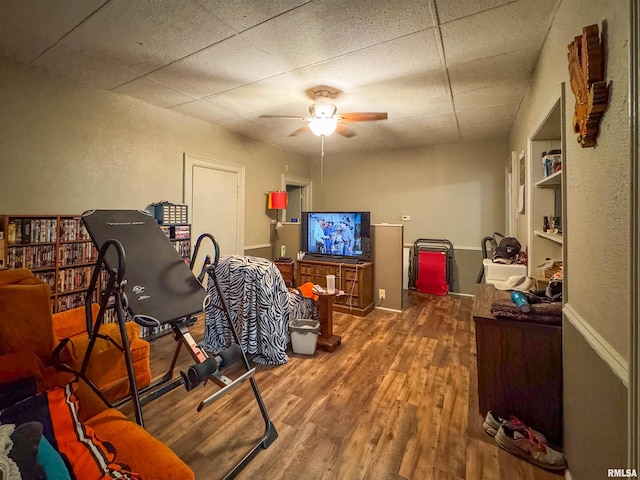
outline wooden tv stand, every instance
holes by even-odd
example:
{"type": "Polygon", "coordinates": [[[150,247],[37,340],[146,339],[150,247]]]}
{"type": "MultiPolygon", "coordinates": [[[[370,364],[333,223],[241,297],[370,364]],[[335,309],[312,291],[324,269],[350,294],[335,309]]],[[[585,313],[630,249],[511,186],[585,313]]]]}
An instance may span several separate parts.
{"type": "Polygon", "coordinates": [[[374,309],[373,282],[373,270],[374,264],[370,262],[356,263],[341,263],[337,261],[328,261],[301,259],[297,261],[296,276],[297,286],[307,282],[311,282],[326,288],[326,275],[336,275],[336,289],[344,292],[344,294],[336,296],[333,306],[333,311],[364,317],[374,309]]]}

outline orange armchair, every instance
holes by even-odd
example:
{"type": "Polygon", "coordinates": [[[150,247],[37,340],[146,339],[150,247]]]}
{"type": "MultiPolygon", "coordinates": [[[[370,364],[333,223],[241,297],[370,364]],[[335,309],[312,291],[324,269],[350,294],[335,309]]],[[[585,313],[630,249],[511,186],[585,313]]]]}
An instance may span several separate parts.
{"type": "MultiPolygon", "coordinates": [[[[84,307],[52,315],[49,286],[38,279],[27,269],[0,270],[0,390],[10,391],[12,396],[18,384],[29,378],[37,379],[37,390],[59,398],[58,392],[69,387],[76,376],[67,372],[57,371],[53,365],[52,352],[62,338],[70,339],[61,352],[61,360],[74,369],[80,370],[88,344],[84,307]]],[[[125,465],[146,480],[193,480],[195,476],[192,470],[170,449],[116,409],[107,407],[85,383],[81,382],[76,390],[78,419],[84,427],[75,427],[97,442],[107,441],[111,446],[108,450],[110,455],[115,455],[115,461],[125,465]],[[87,434],[88,428],[92,429],[96,436],[87,434]]],[[[85,374],[103,393],[111,401],[124,397],[130,390],[123,353],[109,341],[98,337],[85,374]]],[[[150,384],[149,343],[139,338],[139,327],[131,321],[126,327],[138,386],[143,387],[150,384]]],[[[56,417],[56,428],[65,423],[69,406],[75,403],[74,397],[61,409],[50,409],[51,415],[56,417]]],[[[99,331],[120,343],[118,324],[103,324],[99,331]]],[[[64,441],[73,446],[77,437],[65,433],[64,441]]],[[[92,308],[94,322],[100,306],[94,304],[92,308]]],[[[79,462],[86,466],[84,456],[79,462]]]]}
{"type": "MultiPolygon", "coordinates": [[[[84,307],[52,315],[51,311],[49,286],[40,280],[28,269],[0,270],[0,358],[12,367],[0,375],[0,381],[9,381],[33,375],[38,381],[38,387],[41,392],[66,383],[74,376],[67,373],[56,371],[53,366],[52,351],[64,337],[71,339],[61,353],[61,360],[75,370],[80,370],[88,345],[84,307]]],[[[109,341],[98,337],[90,359],[86,374],[111,402],[129,394],[128,377],[124,357],[121,351],[109,341]]],[[[126,325],[131,348],[137,385],[142,388],[150,383],[151,375],[149,364],[149,343],[139,337],[139,327],[134,322],[126,325]]],[[[99,332],[121,343],[118,324],[103,324],[99,332]]],[[[94,322],[100,306],[93,304],[92,309],[94,322]]]]}

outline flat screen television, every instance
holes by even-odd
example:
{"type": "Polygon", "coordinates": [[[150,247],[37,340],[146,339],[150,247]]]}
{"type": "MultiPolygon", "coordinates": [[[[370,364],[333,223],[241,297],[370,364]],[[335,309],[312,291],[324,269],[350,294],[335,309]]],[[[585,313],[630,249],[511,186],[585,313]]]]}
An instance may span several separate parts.
{"type": "Polygon", "coordinates": [[[301,216],[301,230],[302,234],[301,247],[306,256],[323,260],[332,260],[348,262],[371,261],[372,249],[370,225],[370,212],[343,211],[339,212],[317,212],[303,212],[301,216]]]}

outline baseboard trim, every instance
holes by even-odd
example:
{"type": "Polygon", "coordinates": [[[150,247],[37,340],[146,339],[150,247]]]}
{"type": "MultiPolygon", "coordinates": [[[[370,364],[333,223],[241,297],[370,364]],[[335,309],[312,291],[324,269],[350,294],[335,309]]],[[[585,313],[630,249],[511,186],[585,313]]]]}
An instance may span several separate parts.
{"type": "Polygon", "coordinates": [[[563,308],[563,315],[571,324],[584,338],[587,342],[602,359],[612,370],[624,385],[628,388],[628,362],[624,360],[614,348],[597,332],[590,325],[568,302],[563,308]]]}
{"type": "Polygon", "coordinates": [[[475,297],[473,296],[475,295],[471,294],[456,292],[448,292],[449,295],[457,296],[470,297],[475,297]]]}
{"type": "Polygon", "coordinates": [[[375,309],[377,309],[385,311],[400,313],[402,312],[402,310],[389,308],[377,306],[375,306],[375,309]]]}

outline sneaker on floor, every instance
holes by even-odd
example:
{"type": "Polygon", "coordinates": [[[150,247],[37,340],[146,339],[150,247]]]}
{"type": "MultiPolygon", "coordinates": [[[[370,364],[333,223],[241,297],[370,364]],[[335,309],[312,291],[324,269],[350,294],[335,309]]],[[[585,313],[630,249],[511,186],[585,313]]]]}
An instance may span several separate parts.
{"type": "MultiPolygon", "coordinates": [[[[528,427],[520,420],[514,416],[511,416],[507,419],[501,417],[489,410],[483,422],[483,427],[486,433],[493,437],[495,437],[500,426],[509,423],[513,429],[522,431],[528,427]]],[[[549,442],[542,433],[532,429],[531,430],[539,442],[545,444],[549,442]]]]}
{"type": "Polygon", "coordinates": [[[500,426],[495,437],[496,443],[503,449],[508,452],[521,457],[536,465],[546,469],[555,470],[561,470],[566,468],[566,461],[563,454],[538,441],[531,429],[527,427],[523,430],[519,430],[511,428],[508,422],[500,426]]]}

